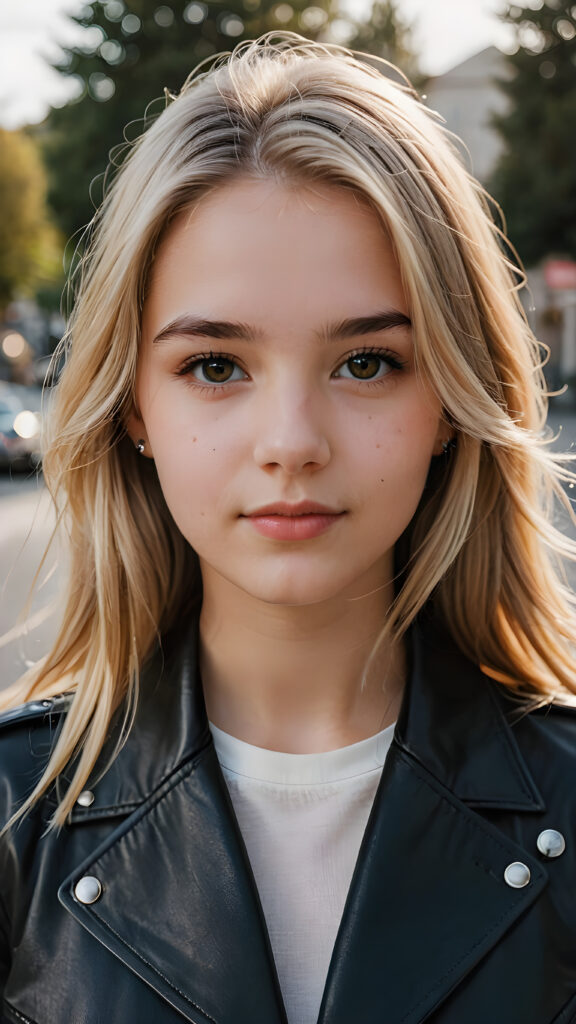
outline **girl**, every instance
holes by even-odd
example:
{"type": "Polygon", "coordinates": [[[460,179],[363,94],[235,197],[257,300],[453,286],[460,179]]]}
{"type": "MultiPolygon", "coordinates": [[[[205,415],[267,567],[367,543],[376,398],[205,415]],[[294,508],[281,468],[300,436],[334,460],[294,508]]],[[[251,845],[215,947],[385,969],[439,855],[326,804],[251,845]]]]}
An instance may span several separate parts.
{"type": "Polygon", "coordinates": [[[552,558],[575,552],[546,519],[551,497],[567,477],[544,446],[545,401],[536,345],[517,298],[518,278],[483,198],[436,121],[415,95],[342,49],[287,34],[247,43],[192,78],[132,150],[97,216],[82,272],[44,466],[70,552],[70,576],[62,627],[46,660],[6,698],[1,728],[0,956],[4,1021],[30,1023],[223,1024],[572,1024],[576,1023],[575,742],[572,607],[552,558]]]}

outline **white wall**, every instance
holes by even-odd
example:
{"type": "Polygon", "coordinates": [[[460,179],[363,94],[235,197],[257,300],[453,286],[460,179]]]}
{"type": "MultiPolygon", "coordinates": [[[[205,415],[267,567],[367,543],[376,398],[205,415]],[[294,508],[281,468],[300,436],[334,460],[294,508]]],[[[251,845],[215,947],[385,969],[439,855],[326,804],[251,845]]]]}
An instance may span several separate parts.
{"type": "Polygon", "coordinates": [[[428,106],[440,113],[446,121],[448,128],[462,139],[469,152],[467,165],[480,180],[486,181],[495,164],[501,149],[501,139],[489,123],[493,112],[505,112],[508,100],[495,83],[496,76],[504,77],[508,71],[505,58],[496,47],[489,47],[440,76],[431,79],[426,90],[428,106]]]}

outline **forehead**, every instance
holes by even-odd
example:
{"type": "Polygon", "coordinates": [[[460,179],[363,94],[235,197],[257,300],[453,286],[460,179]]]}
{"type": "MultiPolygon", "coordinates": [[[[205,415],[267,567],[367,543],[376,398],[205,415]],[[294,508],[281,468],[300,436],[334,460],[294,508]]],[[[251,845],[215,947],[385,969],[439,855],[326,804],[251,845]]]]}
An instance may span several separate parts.
{"type": "Polygon", "coordinates": [[[389,239],[377,214],[362,197],[348,189],[325,184],[282,184],[270,179],[239,179],[216,188],[175,218],[161,241],[152,270],[144,313],[145,322],[192,311],[204,315],[273,319],[287,314],[296,325],[306,316],[318,315],[329,306],[333,316],[365,315],[384,303],[407,312],[400,271],[389,239]]]}

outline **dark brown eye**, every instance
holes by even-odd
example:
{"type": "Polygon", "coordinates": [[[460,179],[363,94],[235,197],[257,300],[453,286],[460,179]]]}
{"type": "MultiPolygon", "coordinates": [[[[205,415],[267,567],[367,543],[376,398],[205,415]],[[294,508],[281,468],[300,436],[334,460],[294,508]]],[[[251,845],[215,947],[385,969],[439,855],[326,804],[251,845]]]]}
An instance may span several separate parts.
{"type": "Polygon", "coordinates": [[[233,357],[216,353],[202,355],[187,361],[181,366],[178,372],[178,376],[190,379],[199,385],[218,386],[247,379],[247,375],[237,363],[233,357]]]}
{"type": "Polygon", "coordinates": [[[361,353],[351,357],[347,360],[346,364],[352,376],[358,379],[364,380],[371,379],[379,373],[383,365],[383,361],[381,357],[377,355],[369,353],[361,353]]]}
{"type": "Polygon", "coordinates": [[[213,359],[203,360],[200,365],[204,379],[212,383],[223,383],[228,381],[231,377],[234,370],[234,366],[230,360],[222,358],[211,358],[213,359]]]}
{"type": "Polygon", "coordinates": [[[406,367],[406,361],[400,358],[397,354],[386,349],[379,350],[366,349],[354,352],[340,365],[333,375],[335,377],[349,380],[364,381],[378,381],[382,380],[391,373],[400,372],[406,367]]]}
{"type": "Polygon", "coordinates": [[[211,356],[207,358],[200,359],[191,364],[185,372],[190,374],[199,383],[216,385],[244,379],[245,375],[232,359],[222,356],[211,356]]]}

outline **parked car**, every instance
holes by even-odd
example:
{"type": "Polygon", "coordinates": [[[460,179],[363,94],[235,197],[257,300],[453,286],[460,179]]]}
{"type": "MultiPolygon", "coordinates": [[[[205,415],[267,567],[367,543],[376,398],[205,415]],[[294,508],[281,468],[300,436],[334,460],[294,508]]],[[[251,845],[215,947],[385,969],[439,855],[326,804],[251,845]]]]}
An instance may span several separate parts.
{"type": "Polygon", "coordinates": [[[0,468],[28,469],[38,467],[40,460],[41,408],[41,393],[39,389],[20,386],[0,381],[0,468]]]}

